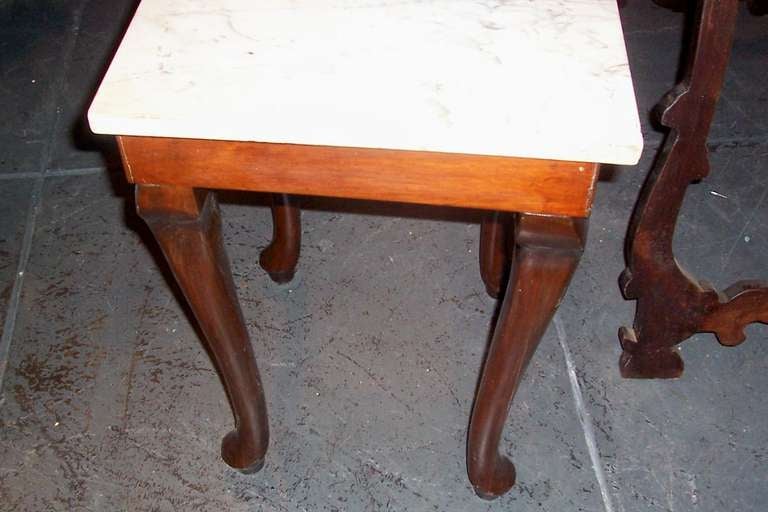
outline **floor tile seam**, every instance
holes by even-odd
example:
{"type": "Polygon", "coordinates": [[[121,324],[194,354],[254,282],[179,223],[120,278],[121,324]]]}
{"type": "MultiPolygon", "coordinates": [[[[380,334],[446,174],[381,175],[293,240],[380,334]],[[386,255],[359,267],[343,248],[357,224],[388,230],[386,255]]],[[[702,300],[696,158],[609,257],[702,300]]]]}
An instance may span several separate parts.
{"type": "Polygon", "coordinates": [[[40,176],[49,177],[63,177],[89,175],[104,173],[108,172],[107,167],[101,166],[96,166],[92,167],[88,167],[65,169],[67,168],[49,169],[42,171],[35,171],[12,173],[4,174],[0,174],[0,181],[33,179],[40,176]]]}
{"type": "Polygon", "coordinates": [[[58,127],[61,121],[61,111],[57,106],[61,97],[64,84],[73,59],[75,49],[79,34],[82,14],[86,5],[89,0],[82,0],[73,14],[72,21],[72,31],[62,55],[62,65],[52,84],[52,96],[55,109],[49,134],[41,153],[39,167],[27,208],[22,245],[14,277],[14,281],[0,336],[0,408],[5,403],[4,382],[8,366],[10,353],[13,342],[25,277],[34,240],[37,218],[43,203],[43,190],[48,167],[49,168],[58,127]]]}
{"type": "Polygon", "coordinates": [[[44,177],[40,176],[35,179],[29,202],[22,241],[22,245],[18,260],[12,289],[8,304],[0,338],[0,408],[4,402],[4,379],[6,374],[15,328],[27,266],[31,252],[35,229],[37,216],[42,203],[41,199],[44,181],[44,177]]]}
{"type": "Polygon", "coordinates": [[[22,172],[14,173],[0,174],[0,181],[25,180],[32,180],[38,178],[43,174],[39,171],[31,171],[29,172],[22,172]]]}
{"type": "Polygon", "coordinates": [[[567,337],[564,325],[557,312],[553,320],[558,340],[563,353],[575,407],[585,440],[595,476],[600,490],[605,512],[614,512],[614,507],[604,470],[604,466],[598,450],[591,415],[587,409],[576,371],[574,361],[567,341],[567,337]]]}

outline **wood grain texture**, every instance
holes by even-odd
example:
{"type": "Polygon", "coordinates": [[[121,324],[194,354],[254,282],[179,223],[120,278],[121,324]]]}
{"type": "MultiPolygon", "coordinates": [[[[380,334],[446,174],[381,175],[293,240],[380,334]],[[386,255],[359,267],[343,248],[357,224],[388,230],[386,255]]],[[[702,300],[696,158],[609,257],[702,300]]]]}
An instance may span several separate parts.
{"type": "Polygon", "coordinates": [[[229,189],[403,202],[582,217],[589,216],[598,164],[516,158],[407,151],[202,140],[122,136],[118,138],[129,181],[138,184],[162,184],[196,188],[229,189]]]}
{"type": "Polygon", "coordinates": [[[137,211],[149,226],[160,245],[168,263],[192,310],[213,356],[226,390],[234,415],[235,429],[227,434],[221,445],[222,458],[231,466],[244,472],[257,472],[263,464],[269,440],[266,406],[261,382],[254,355],[238,301],[221,234],[219,210],[213,193],[181,187],[139,185],[136,191],[137,211]]]}
{"type": "Polygon", "coordinates": [[[522,214],[517,217],[515,233],[515,248],[503,303],[483,369],[470,421],[467,450],[467,464],[469,478],[479,496],[486,499],[492,499],[506,493],[515,481],[515,469],[513,463],[499,452],[499,445],[510,405],[526,367],[558,306],[581,256],[585,242],[587,223],[585,219],[578,219],[522,214]]]}
{"type": "Polygon", "coordinates": [[[632,217],[626,245],[627,267],[621,278],[621,287],[625,298],[638,300],[633,328],[622,327],[619,334],[623,351],[620,361],[621,375],[632,378],[672,378],[682,375],[684,364],[675,346],[698,332],[714,332],[723,345],[735,345],[745,340],[744,327],[750,322],[768,322],[768,281],[741,281],[721,292],[694,278],[679,265],[674,256],[673,241],[677,219],[688,185],[707,176],[709,169],[706,141],[727,68],[737,15],[737,0],[704,0],[698,4],[697,27],[683,80],[664,99],[660,105],[662,123],[671,129],[661,153],[644,186],[632,217]]]}
{"type": "Polygon", "coordinates": [[[300,249],[300,211],[289,195],[312,195],[489,209],[481,241],[481,271],[491,294],[502,290],[509,259],[513,258],[511,277],[484,370],[470,425],[468,448],[468,472],[478,494],[487,498],[505,493],[514,481],[514,465],[498,454],[498,445],[510,403],[525,368],[563,294],[581,252],[598,168],[597,164],[440,153],[142,137],[118,137],[127,178],[138,185],[139,212],[151,226],[211,346],[235,412],[236,430],[225,438],[222,449],[223,459],[236,468],[259,468],[266,450],[268,434],[263,394],[221,242],[213,197],[202,189],[226,189],[273,192],[274,240],[261,256],[261,263],[274,280],[283,281],[293,275],[300,249]],[[517,219],[517,250],[510,251],[513,218],[517,219]],[[508,211],[527,211],[514,217],[508,211]]]}

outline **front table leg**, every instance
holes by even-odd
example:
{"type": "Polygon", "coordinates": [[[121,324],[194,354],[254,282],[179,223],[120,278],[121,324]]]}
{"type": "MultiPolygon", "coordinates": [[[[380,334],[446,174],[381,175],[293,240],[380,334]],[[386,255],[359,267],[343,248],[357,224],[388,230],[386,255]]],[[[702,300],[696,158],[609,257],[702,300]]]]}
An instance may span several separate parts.
{"type": "Polygon", "coordinates": [[[230,466],[245,472],[257,472],[263,464],[269,438],[266,408],[262,386],[248,334],[239,305],[231,273],[222,240],[218,207],[213,193],[189,188],[166,186],[138,185],[136,189],[137,211],[150,227],[162,250],[197,320],[207,342],[221,376],[234,414],[235,430],[227,434],[222,443],[222,457],[230,466]]]}
{"type": "Polygon", "coordinates": [[[515,249],[505,295],[483,370],[470,422],[467,451],[468,474],[477,494],[484,499],[493,499],[507,492],[515,482],[515,468],[510,460],[499,453],[499,445],[511,402],[526,367],[562,298],[582,253],[586,237],[587,219],[520,214],[515,223],[515,249]]]}

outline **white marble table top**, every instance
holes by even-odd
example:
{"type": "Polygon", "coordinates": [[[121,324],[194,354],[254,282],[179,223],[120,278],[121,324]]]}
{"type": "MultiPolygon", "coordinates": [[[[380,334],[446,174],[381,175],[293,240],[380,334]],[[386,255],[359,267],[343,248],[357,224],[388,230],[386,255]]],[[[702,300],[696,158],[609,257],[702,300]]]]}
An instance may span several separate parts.
{"type": "Polygon", "coordinates": [[[616,0],[143,0],[87,113],[92,130],[96,133],[416,150],[624,164],[637,163],[642,147],[641,131],[616,0]]]}

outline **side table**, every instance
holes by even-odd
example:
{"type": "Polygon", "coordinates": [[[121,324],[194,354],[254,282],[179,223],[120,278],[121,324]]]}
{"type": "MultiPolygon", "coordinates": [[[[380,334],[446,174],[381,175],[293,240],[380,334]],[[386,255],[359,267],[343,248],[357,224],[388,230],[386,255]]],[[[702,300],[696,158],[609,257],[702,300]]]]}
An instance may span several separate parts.
{"type": "Polygon", "coordinates": [[[585,0],[578,2],[512,0],[492,5],[475,0],[425,2],[297,0],[210,0],[143,0],[88,111],[92,131],[117,135],[127,179],[136,186],[137,209],[154,233],[211,349],[234,412],[235,429],[224,438],[221,455],[230,466],[245,471],[257,471],[265,461],[269,435],[264,393],[225,252],[214,189],[274,192],[274,238],[260,262],[276,282],[291,279],[300,251],[300,215],[291,195],[311,195],[487,209],[481,237],[481,273],[491,294],[504,296],[501,311],[483,368],[469,426],[467,460],[469,478],[480,497],[493,498],[506,492],[515,482],[515,466],[498,451],[502,430],[519,381],[562,297],[583,249],[599,163],[634,164],[642,151],[642,139],[617,6],[613,0],[585,0]]]}

